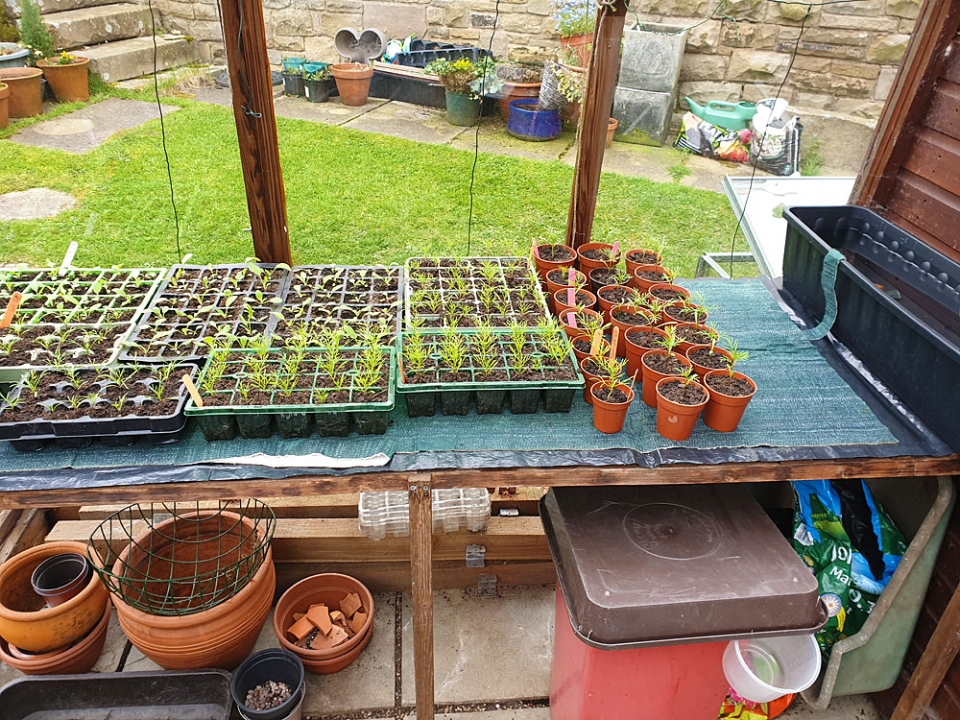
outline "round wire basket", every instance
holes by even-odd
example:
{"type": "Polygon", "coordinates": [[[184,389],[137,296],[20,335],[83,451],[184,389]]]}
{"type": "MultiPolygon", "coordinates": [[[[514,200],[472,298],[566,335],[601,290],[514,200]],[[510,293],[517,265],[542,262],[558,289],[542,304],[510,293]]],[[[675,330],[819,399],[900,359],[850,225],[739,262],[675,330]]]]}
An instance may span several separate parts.
{"type": "Polygon", "coordinates": [[[153,615],[189,615],[209,609],[236,595],[255,575],[265,560],[275,529],[276,518],[272,509],[262,501],[252,499],[210,502],[132,504],[107,517],[93,532],[87,542],[87,557],[108,589],[120,602],[153,615]]]}

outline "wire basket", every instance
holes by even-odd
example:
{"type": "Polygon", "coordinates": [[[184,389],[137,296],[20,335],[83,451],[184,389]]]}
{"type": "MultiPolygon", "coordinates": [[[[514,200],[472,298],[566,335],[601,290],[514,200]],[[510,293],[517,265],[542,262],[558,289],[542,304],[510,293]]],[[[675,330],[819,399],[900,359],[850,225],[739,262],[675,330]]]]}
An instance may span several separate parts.
{"type": "Polygon", "coordinates": [[[210,502],[133,504],[109,516],[94,530],[87,542],[87,556],[104,583],[119,602],[153,615],[189,615],[209,609],[237,594],[255,575],[265,560],[276,525],[276,516],[269,506],[258,500],[210,502]]]}

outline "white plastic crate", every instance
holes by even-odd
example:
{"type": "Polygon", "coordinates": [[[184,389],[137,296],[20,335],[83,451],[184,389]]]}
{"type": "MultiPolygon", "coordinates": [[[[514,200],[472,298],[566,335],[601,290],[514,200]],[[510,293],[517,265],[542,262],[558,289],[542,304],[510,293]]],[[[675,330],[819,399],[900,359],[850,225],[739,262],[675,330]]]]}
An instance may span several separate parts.
{"type": "MultiPolygon", "coordinates": [[[[474,533],[484,529],[491,513],[491,501],[489,493],[483,488],[432,490],[433,532],[455,532],[464,527],[474,533]]],[[[373,540],[383,539],[386,535],[409,536],[409,498],[407,493],[402,491],[360,492],[359,515],[359,525],[362,533],[373,540]]]]}

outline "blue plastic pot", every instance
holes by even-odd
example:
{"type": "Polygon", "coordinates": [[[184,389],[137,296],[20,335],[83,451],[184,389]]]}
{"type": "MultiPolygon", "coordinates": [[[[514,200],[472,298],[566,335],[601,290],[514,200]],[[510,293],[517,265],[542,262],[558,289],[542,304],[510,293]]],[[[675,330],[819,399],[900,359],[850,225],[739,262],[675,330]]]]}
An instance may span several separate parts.
{"type": "Polygon", "coordinates": [[[562,127],[560,114],[559,110],[537,110],[538,98],[521,98],[510,102],[510,111],[507,130],[510,135],[529,141],[546,141],[554,139],[560,135],[562,127]]]}
{"type": "Polygon", "coordinates": [[[0,43],[0,48],[9,53],[0,55],[0,68],[17,67],[23,67],[27,65],[27,61],[30,51],[26,48],[24,48],[15,43],[0,43]]]}

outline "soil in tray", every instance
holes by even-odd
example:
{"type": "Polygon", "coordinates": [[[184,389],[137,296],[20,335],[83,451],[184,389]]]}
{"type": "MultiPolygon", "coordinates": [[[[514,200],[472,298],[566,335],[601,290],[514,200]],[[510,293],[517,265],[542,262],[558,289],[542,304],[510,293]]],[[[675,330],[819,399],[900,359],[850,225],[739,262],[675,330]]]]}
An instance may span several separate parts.
{"type": "Polygon", "coordinates": [[[36,366],[54,366],[63,364],[94,365],[108,361],[114,352],[116,341],[130,328],[125,323],[100,327],[61,325],[16,325],[0,331],[0,349],[7,352],[0,352],[0,367],[36,366]]]}
{"type": "Polygon", "coordinates": [[[642,362],[651,369],[665,375],[679,375],[685,366],[681,362],[671,355],[659,354],[648,354],[642,357],[642,362]]]}
{"type": "Polygon", "coordinates": [[[748,396],[754,392],[753,386],[745,380],[726,375],[714,375],[707,378],[705,382],[710,389],[715,390],[721,394],[736,397],[748,396]]]}
{"type": "Polygon", "coordinates": [[[667,399],[678,404],[692,406],[703,402],[706,397],[705,390],[695,383],[686,383],[679,381],[665,382],[658,386],[658,392],[667,399]]]}
{"type": "Polygon", "coordinates": [[[719,353],[712,353],[709,348],[699,348],[688,355],[689,359],[696,364],[705,367],[712,369],[726,369],[729,365],[729,359],[725,356],[719,353]]]}
{"type": "Polygon", "coordinates": [[[549,262],[568,262],[572,263],[576,257],[576,253],[568,247],[561,245],[542,245],[537,248],[537,253],[540,259],[549,262]]]}

